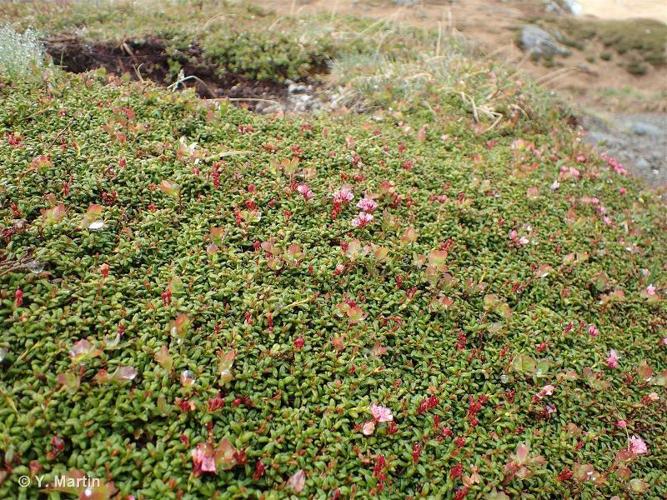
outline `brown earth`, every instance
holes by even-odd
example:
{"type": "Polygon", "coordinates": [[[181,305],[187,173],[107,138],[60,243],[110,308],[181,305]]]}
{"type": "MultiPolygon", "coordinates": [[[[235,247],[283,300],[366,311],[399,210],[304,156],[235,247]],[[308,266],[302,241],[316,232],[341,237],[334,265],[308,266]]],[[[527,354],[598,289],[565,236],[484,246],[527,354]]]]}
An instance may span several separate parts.
{"type": "Polygon", "coordinates": [[[178,56],[168,55],[165,43],[155,36],[139,40],[126,40],[121,44],[85,42],[74,36],[45,39],[47,51],[54,61],[69,72],[80,73],[103,67],[108,73],[120,76],[127,73],[137,80],[151,80],[162,85],[176,85],[180,88],[194,88],[199,96],[208,99],[227,98],[252,110],[262,101],[281,102],[286,99],[287,93],[286,86],[275,82],[254,80],[228,72],[220,73],[215,66],[208,64],[203,60],[201,48],[193,44],[178,60],[182,65],[183,75],[197,75],[178,83],[178,75],[174,75],[170,72],[169,59],[178,56]]]}

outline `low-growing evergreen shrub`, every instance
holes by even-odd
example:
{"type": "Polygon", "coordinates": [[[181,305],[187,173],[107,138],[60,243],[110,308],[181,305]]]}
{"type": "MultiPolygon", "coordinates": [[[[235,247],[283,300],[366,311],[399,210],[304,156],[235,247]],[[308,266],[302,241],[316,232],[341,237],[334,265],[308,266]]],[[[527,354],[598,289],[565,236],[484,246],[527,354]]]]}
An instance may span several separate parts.
{"type": "Polygon", "coordinates": [[[556,120],[547,132],[521,117],[484,131],[445,95],[426,112],[280,119],[255,115],[222,103],[218,109],[191,96],[89,75],[62,76],[41,88],[12,84],[0,87],[0,216],[3,246],[0,252],[0,439],[3,498],[37,495],[37,486],[21,491],[17,477],[38,473],[46,484],[64,473],[102,478],[101,499],[114,490],[138,498],[269,497],[386,497],[594,497],[644,493],[655,499],[667,494],[665,395],[665,209],[650,192],[642,192],[614,159],[600,159],[556,120]]]}

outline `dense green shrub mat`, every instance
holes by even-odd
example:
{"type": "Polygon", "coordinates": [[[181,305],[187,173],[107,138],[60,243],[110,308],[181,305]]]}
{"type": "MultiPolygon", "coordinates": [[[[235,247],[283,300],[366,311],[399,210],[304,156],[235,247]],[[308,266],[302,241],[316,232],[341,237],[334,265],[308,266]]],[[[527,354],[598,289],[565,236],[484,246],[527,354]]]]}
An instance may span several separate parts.
{"type": "Polygon", "coordinates": [[[230,106],[91,75],[60,75],[36,87],[5,83],[0,90],[0,213],[3,229],[0,254],[1,390],[2,497],[37,496],[37,488],[19,489],[17,477],[33,473],[48,479],[77,469],[137,498],[284,495],[370,497],[519,495],[597,497],[642,490],[652,499],[667,495],[665,395],[665,210],[653,193],[641,191],[613,162],[595,157],[565,125],[519,120],[478,135],[448,97],[427,113],[287,118],[263,117],[230,106]],[[378,203],[370,223],[355,229],[356,205],[366,193],[378,203]],[[207,455],[206,441],[219,450],[216,472],[194,471],[193,456],[207,455]],[[368,436],[372,403],[390,409],[394,421],[378,421],[368,436]],[[355,197],[350,203],[333,204],[333,194],[347,184],[355,197]],[[644,440],[648,453],[627,453],[632,435],[644,440]],[[612,348],[618,355],[618,366],[607,359],[612,348]]]}

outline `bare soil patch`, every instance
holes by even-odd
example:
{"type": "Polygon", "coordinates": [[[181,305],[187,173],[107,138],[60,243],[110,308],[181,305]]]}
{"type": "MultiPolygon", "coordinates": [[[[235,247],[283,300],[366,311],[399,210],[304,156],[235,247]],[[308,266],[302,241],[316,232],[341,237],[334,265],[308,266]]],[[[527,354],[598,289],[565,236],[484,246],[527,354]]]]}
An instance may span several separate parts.
{"type": "Polygon", "coordinates": [[[150,80],[165,86],[177,84],[179,88],[193,88],[201,98],[229,98],[253,110],[259,102],[266,101],[286,102],[287,96],[287,85],[282,83],[249,79],[241,75],[228,72],[221,72],[218,67],[207,62],[203,56],[201,48],[196,44],[191,45],[186,51],[178,54],[168,53],[166,42],[156,37],[149,37],[144,39],[126,40],[120,44],[95,42],[87,42],[75,36],[66,35],[45,40],[48,53],[55,62],[69,72],[80,73],[101,68],[114,75],[129,74],[134,80],[150,80]],[[184,77],[181,81],[169,64],[173,61],[178,61],[184,77]]]}

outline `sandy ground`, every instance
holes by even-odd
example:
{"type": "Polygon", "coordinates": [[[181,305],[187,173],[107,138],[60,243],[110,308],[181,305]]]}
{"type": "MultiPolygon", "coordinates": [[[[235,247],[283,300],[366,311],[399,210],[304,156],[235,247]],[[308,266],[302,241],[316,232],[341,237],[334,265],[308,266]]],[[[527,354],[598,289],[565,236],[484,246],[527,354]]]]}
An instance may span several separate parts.
{"type": "Polygon", "coordinates": [[[577,0],[582,10],[582,15],[591,15],[603,19],[620,19],[643,18],[655,19],[667,23],[667,0],[577,0]]]}

